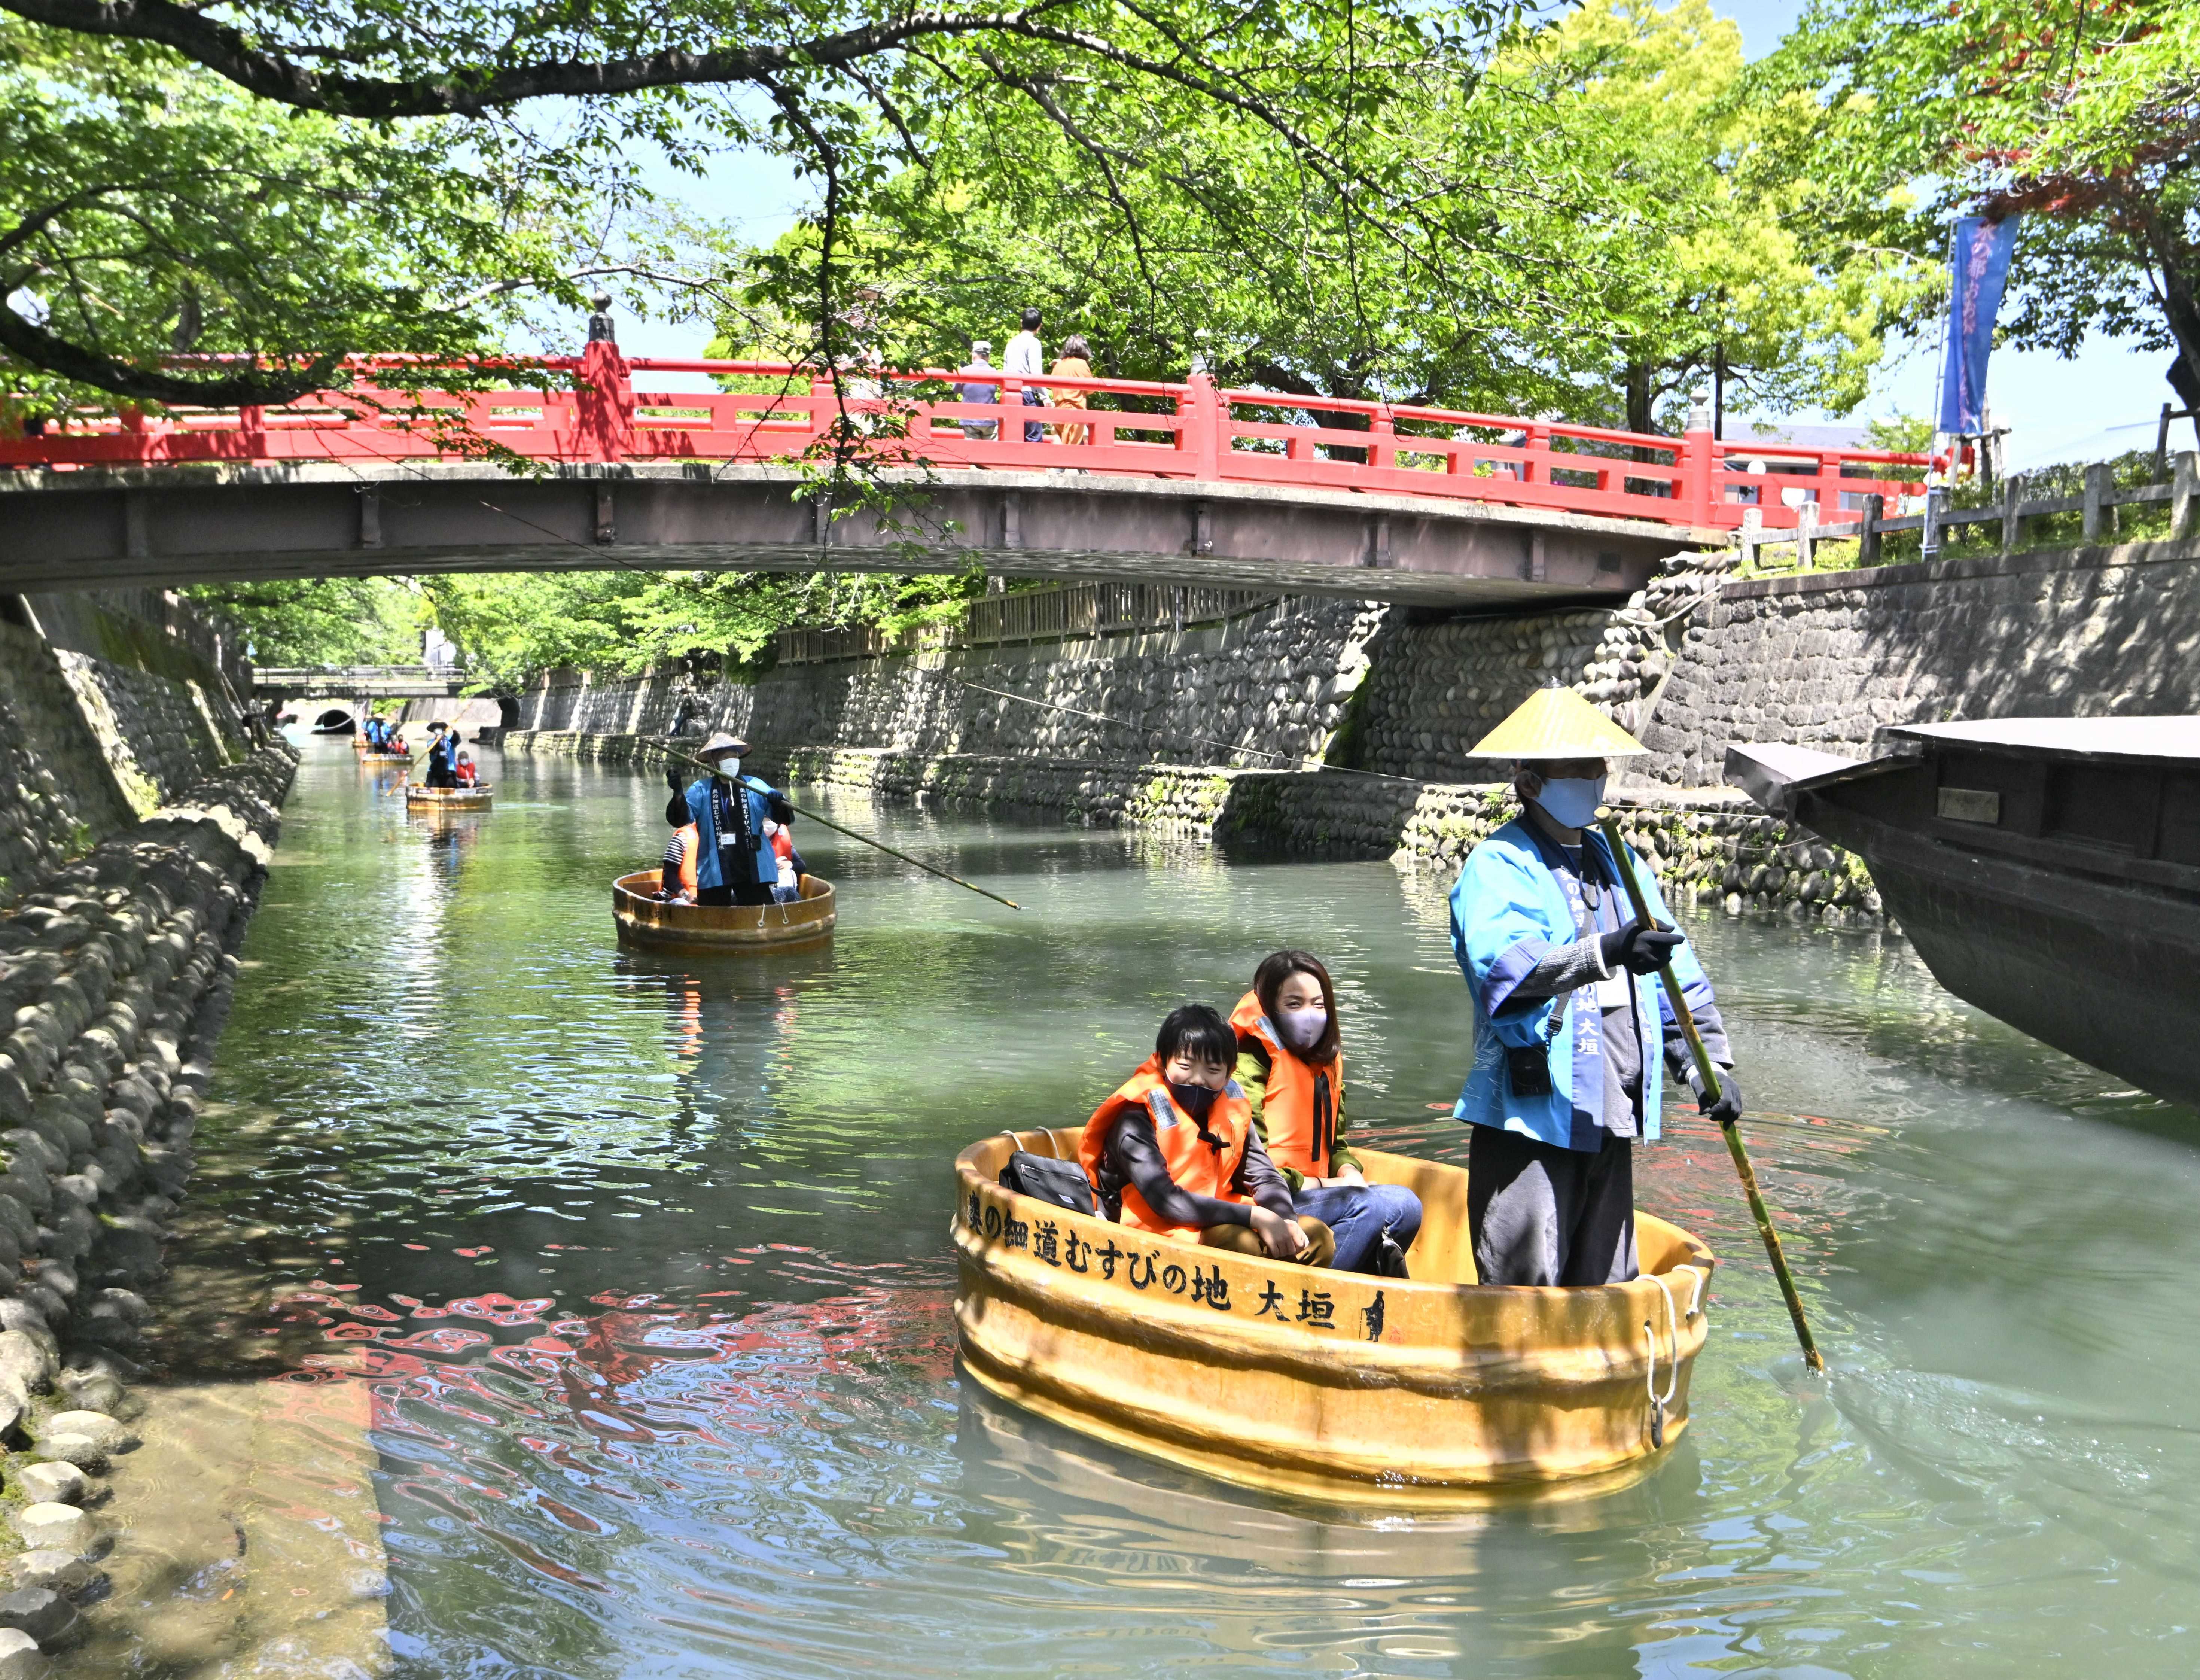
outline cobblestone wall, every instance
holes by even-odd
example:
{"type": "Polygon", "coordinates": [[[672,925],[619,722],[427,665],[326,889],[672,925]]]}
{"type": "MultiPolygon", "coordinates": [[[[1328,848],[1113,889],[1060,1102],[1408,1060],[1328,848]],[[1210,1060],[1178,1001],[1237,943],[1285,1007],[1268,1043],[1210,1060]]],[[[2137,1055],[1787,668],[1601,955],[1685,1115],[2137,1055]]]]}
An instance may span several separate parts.
{"type": "Polygon", "coordinates": [[[39,1648],[67,1644],[77,1632],[76,1598],[96,1588],[103,1536],[92,1512],[101,1478],[136,1442],[119,1416],[150,1310],[139,1291],[162,1276],[161,1239],[192,1168],[191,1140],[236,969],[235,952],[261,882],[296,758],[281,745],[261,750],[50,875],[0,920],[0,1019],[13,1026],[0,1045],[0,1443],[33,1443],[28,1451],[4,1451],[7,1487],[26,1501],[9,1513],[20,1553],[6,1560],[10,1590],[0,1598],[0,1660],[9,1672],[34,1672],[39,1648]]]}

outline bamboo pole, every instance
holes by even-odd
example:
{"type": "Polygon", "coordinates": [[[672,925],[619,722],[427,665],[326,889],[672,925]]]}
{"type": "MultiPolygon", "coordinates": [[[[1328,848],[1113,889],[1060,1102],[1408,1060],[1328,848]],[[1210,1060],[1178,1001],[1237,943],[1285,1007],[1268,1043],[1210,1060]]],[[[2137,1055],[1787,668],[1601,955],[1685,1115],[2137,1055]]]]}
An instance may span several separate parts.
{"type": "Polygon", "coordinates": [[[886,854],[928,873],[1015,910],[1021,910],[1021,905],[1013,900],[969,882],[943,869],[939,869],[857,832],[789,802],[789,808],[805,818],[869,845],[886,854]]]}
{"type": "MultiPolygon", "coordinates": [[[[1813,1372],[1823,1373],[1826,1367],[1809,1326],[1804,1308],[1735,1120],[1720,1121],[1720,1127],[1797,1334],[1807,1365],[1813,1372]]],[[[1696,1027],[1679,983],[1669,963],[1660,965],[1658,972],[1697,1068],[1708,1103],[1717,1103],[1723,1089],[1717,1069],[1696,1027]]],[[[1632,855],[1612,818],[1605,818],[1600,825],[1611,846],[1618,871],[1636,917],[1645,925],[1670,932],[1668,925],[1653,917],[1634,868],[1632,855]]]]}

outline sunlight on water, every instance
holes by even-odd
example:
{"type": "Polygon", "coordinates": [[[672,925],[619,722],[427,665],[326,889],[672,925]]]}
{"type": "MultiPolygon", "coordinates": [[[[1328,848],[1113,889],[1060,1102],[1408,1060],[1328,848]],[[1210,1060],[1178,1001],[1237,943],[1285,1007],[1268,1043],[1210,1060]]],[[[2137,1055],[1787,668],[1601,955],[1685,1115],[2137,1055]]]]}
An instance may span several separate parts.
{"type": "Polygon", "coordinates": [[[619,770],[518,758],[500,767],[496,811],[438,831],[411,825],[342,751],[316,745],[300,778],[222,1053],[181,1274],[223,1266],[272,1287],[273,1311],[221,1300],[168,1314],[167,1361],[202,1379],[272,1359],[298,1379],[366,1387],[400,1671],[424,1676],[1015,1675],[1212,1671],[1448,1676],[2187,1675],[2200,1660],[2200,1450],[2188,1418],[2200,1377],[2184,1285],[2199,1261],[2200,1124],[2033,1045],[1939,992],[1899,940],[1706,917],[1690,923],[1723,995],[1753,1109],[1747,1133],[1837,1375],[1806,1379],[1715,1130],[1676,1110],[1641,1172],[1644,1205],[1701,1233],[1721,1256],[1689,1435],[1647,1480],[1611,1496],[1450,1518],[1366,1517],[1247,1495],[1098,1446],[982,1396],[955,1374],[947,1224],[954,1151],[988,1131],[1078,1120],[1143,1057],[1165,1009],[1190,998],[1229,1008],[1266,950],[1305,944],[1339,974],[1355,1129],[1389,1147],[1463,1158],[1448,1108],[1466,1051],[1440,891],[1378,865],[1261,863],[1103,834],[834,800],[824,807],[1026,904],[1009,912],[807,827],[804,849],[843,895],[834,942],[785,957],[684,958],[618,951],[607,883],[662,849],[662,783],[619,770]]]}

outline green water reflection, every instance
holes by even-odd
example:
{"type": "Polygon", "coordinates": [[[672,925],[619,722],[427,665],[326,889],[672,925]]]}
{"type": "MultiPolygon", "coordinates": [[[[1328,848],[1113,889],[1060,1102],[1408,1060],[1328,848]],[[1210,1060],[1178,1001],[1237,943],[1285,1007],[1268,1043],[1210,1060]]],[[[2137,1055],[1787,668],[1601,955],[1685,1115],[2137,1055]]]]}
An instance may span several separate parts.
{"type": "Polygon", "coordinates": [[[418,1675],[1002,1675],[1240,1671],[1446,1676],[2185,1674],[2200,1660],[2200,1448],[2188,1423],[2200,1377],[2185,1301],[2199,1249],[2200,1124],[2045,1051],[1940,993],[1899,941],[1708,918],[1691,924],[1721,991],[1753,1105],[1751,1138],[1836,1374],[1829,1387],[1805,1379],[1716,1137],[1684,1115],[1643,1164],[1644,1203],[1704,1234],[1723,1256],[1689,1437],[1648,1481],[1617,1496],[1447,1520],[1352,1518],[1228,1491],[1086,1443],[975,1395],[951,1364],[949,1159],[986,1130],[1079,1118],[1142,1057],[1164,1009],[1191,997],[1230,1005],[1261,953],[1285,942],[1322,951],[1341,980],[1360,1126],[1389,1145],[1457,1157],[1463,1140],[1439,1114],[1464,1069],[1463,1003],[1437,893],[1384,866],[1233,862],[1114,834],[834,802],[826,807],[1024,902],[1018,916],[816,832],[802,836],[812,865],[840,883],[842,927],[830,947],[778,958],[695,959],[621,953],[611,939],[606,883],[662,847],[661,783],[562,760],[505,763],[494,814],[436,831],[410,824],[338,749],[317,746],[300,777],[220,1062],[200,1196],[291,1285],[331,1301],[328,1356],[375,1361],[394,1644],[418,1675]]]}

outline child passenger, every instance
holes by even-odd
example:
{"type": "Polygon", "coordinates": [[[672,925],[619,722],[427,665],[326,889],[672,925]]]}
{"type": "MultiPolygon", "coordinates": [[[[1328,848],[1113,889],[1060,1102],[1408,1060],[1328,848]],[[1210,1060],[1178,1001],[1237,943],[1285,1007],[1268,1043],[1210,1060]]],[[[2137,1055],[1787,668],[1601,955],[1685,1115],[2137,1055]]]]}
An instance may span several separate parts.
{"type": "Polygon", "coordinates": [[[1319,1219],[1334,1232],[1336,1269],[1405,1276],[1404,1250],[1413,1244],[1423,1220],[1419,1197],[1404,1186],[1368,1184],[1344,1139],[1346,1124],[1340,1026],[1331,978],[1321,961],[1304,951],[1284,950],[1264,958],[1231,1020],[1236,1033],[1238,1086],[1245,1092],[1253,1120],[1272,1161],[1287,1180],[1298,1217],[1319,1219]]]}
{"type": "Polygon", "coordinates": [[[1194,1232],[1202,1244],[1314,1266],[1326,1264],[1335,1244],[1321,1220],[1295,1215],[1290,1189],[1267,1156],[1243,1093],[1230,1074],[1237,1055],[1237,1036],[1217,1011],[1201,1004],[1174,1010],[1161,1025],[1154,1056],[1091,1116],[1085,1131],[1080,1157],[1107,1216],[1129,1226],[1157,1232],[1194,1232]]]}

